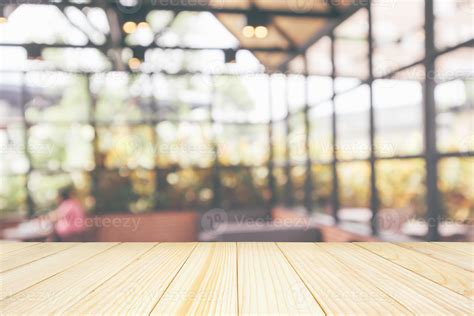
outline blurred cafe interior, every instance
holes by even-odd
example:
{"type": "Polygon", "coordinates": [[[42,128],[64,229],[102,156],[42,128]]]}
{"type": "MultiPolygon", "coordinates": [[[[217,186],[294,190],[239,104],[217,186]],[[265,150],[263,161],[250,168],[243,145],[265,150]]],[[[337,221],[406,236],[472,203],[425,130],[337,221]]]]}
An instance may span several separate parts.
{"type": "Polygon", "coordinates": [[[341,241],[474,241],[474,5],[472,0],[175,0],[64,0],[0,1],[0,240],[35,241],[341,241]]]}

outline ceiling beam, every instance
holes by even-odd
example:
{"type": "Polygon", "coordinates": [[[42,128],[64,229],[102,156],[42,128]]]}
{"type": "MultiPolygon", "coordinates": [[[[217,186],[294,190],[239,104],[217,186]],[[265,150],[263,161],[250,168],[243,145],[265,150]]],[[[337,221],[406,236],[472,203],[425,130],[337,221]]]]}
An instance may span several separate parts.
{"type": "Polygon", "coordinates": [[[354,14],[361,8],[367,7],[367,3],[363,1],[359,3],[355,2],[351,5],[341,12],[341,15],[339,19],[328,21],[324,27],[313,35],[305,44],[299,47],[294,53],[290,53],[284,61],[279,65],[278,69],[283,72],[286,71],[289,64],[293,59],[300,55],[302,55],[313,45],[322,38],[331,34],[335,28],[341,24],[347,19],[354,14]]]}
{"type": "MultiPolygon", "coordinates": [[[[125,45],[120,48],[143,49],[159,49],[182,50],[198,51],[207,50],[216,50],[227,51],[231,50],[235,51],[242,50],[247,50],[255,52],[278,53],[296,53],[296,49],[289,48],[275,47],[239,47],[233,48],[211,47],[197,47],[175,46],[162,46],[154,43],[146,46],[134,45],[125,45]]],[[[107,44],[101,45],[97,45],[90,42],[84,45],[60,44],[48,44],[26,43],[0,43],[0,47],[22,47],[26,48],[33,47],[42,49],[47,48],[95,48],[104,52],[111,47],[107,44]]]]}
{"type": "MultiPolygon", "coordinates": [[[[209,12],[217,14],[246,14],[250,12],[254,12],[256,8],[240,8],[234,7],[212,6],[202,1],[193,1],[189,0],[175,1],[164,1],[160,2],[145,0],[140,5],[140,10],[150,11],[153,10],[164,10],[176,12],[188,11],[195,12],[209,12]]],[[[318,11],[312,10],[270,9],[258,8],[258,12],[272,16],[303,17],[317,18],[334,19],[338,19],[341,15],[340,11],[331,7],[327,10],[318,11]]],[[[49,0],[16,0],[14,4],[34,4],[53,5],[59,7],[73,6],[78,8],[91,7],[96,7],[97,5],[93,3],[80,3],[60,2],[56,3],[49,0]]],[[[122,13],[133,15],[134,10],[132,6],[129,10],[117,4],[118,0],[106,0],[107,7],[112,7],[119,10],[123,8],[122,13]]]]}

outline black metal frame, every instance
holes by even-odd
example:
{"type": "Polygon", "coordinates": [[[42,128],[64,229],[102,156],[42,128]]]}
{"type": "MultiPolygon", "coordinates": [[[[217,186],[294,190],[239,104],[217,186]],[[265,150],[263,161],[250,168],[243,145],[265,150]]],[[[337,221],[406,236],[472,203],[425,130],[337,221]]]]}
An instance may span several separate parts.
{"type": "MultiPolygon", "coordinates": [[[[267,166],[259,166],[268,168],[268,189],[271,194],[268,201],[268,211],[277,203],[274,194],[275,190],[274,167],[284,167],[287,177],[286,196],[282,202],[288,206],[294,206],[293,185],[291,175],[291,167],[304,165],[306,169],[304,206],[312,211],[312,197],[313,191],[312,166],[320,164],[311,160],[310,149],[310,139],[311,121],[309,117],[309,109],[326,102],[331,102],[333,107],[331,118],[332,142],[333,147],[332,160],[328,165],[332,167],[332,189],[331,202],[334,221],[339,222],[338,213],[340,206],[338,170],[339,163],[365,161],[370,164],[370,207],[372,214],[371,228],[374,235],[378,234],[377,213],[380,205],[377,187],[376,161],[388,160],[423,159],[426,166],[427,196],[427,209],[426,216],[429,221],[428,240],[436,240],[440,239],[438,227],[443,212],[440,205],[440,192],[437,184],[438,178],[437,168],[439,159],[449,157],[474,157],[474,153],[438,153],[436,145],[436,113],[434,91],[436,83],[434,78],[435,62],[438,57],[463,47],[472,47],[474,43],[473,39],[452,47],[439,51],[434,46],[434,23],[433,0],[425,0],[425,55],[423,59],[394,70],[384,76],[374,77],[374,48],[372,12],[370,1],[367,7],[369,28],[367,37],[369,69],[369,77],[358,85],[346,91],[336,92],[335,81],[338,75],[335,59],[335,38],[332,31],[340,22],[335,22],[329,34],[331,41],[331,53],[333,90],[330,99],[310,105],[308,101],[308,74],[306,69],[305,80],[306,101],[302,110],[290,113],[287,96],[287,115],[280,121],[273,119],[272,110],[271,75],[268,76],[269,92],[270,120],[259,124],[268,126],[269,160],[267,166]],[[391,78],[400,72],[418,65],[425,65],[425,76],[423,93],[424,125],[424,135],[425,145],[424,154],[387,157],[377,157],[375,143],[376,132],[373,87],[374,80],[391,78]],[[368,85],[370,91],[369,106],[369,123],[370,155],[368,159],[341,160],[338,156],[337,143],[337,128],[338,120],[335,104],[336,97],[354,90],[363,85],[368,85]],[[306,161],[301,164],[290,162],[288,138],[291,128],[290,120],[292,116],[304,112],[306,161]],[[273,125],[277,122],[284,122],[286,131],[286,163],[282,166],[275,165],[273,151],[273,125]]],[[[219,148],[214,134],[212,146],[216,154],[212,170],[212,186],[214,194],[211,207],[221,207],[222,201],[220,174],[222,170],[246,168],[260,168],[256,166],[222,166],[217,156],[219,148]]],[[[96,160],[98,151],[97,134],[97,127],[107,123],[94,121],[93,116],[96,101],[89,88],[91,100],[91,114],[87,123],[92,125],[96,136],[94,140],[94,155],[96,160]]],[[[30,126],[25,117],[25,104],[24,100],[25,86],[23,80],[22,91],[22,113],[25,130],[26,158],[31,161],[28,151],[28,130],[30,126]]],[[[213,87],[210,108],[210,116],[207,122],[212,125],[216,123],[251,125],[245,122],[221,122],[214,119],[215,88],[213,87]]],[[[327,33],[328,29],[323,33],[318,33],[303,48],[290,53],[306,55],[306,49],[327,33]]],[[[127,123],[127,125],[136,124],[146,124],[153,126],[161,121],[170,121],[169,119],[159,120],[148,119],[143,122],[127,123]]],[[[29,215],[33,215],[33,204],[31,195],[27,189],[27,202],[29,215]]],[[[92,173],[93,191],[97,183],[98,172],[103,166],[97,166],[92,173]]],[[[178,168],[165,169],[156,167],[154,170],[157,174],[178,168]]],[[[277,52],[282,49],[264,48],[260,51],[277,52]]],[[[185,72],[176,74],[166,74],[177,76],[194,73],[185,72]]],[[[27,180],[32,170],[31,164],[26,174],[27,180]]],[[[66,125],[69,122],[49,122],[66,125]]],[[[245,48],[254,51],[259,51],[259,48],[245,48]]],[[[0,46],[17,46],[19,45],[0,44],[0,46]]],[[[176,47],[176,49],[193,49],[195,48],[176,47]]],[[[54,47],[66,47],[63,45],[48,45],[54,47]]],[[[282,65],[284,69],[290,60],[288,60],[282,65]]],[[[211,11],[203,7],[199,11],[211,11]]],[[[83,73],[89,78],[92,73],[83,73]]],[[[285,82],[289,82],[287,73],[285,82]]],[[[210,169],[196,167],[192,169],[210,169]]],[[[214,8],[211,12],[218,13],[214,8]]],[[[176,119],[181,122],[187,120],[176,119]]],[[[58,171],[62,173],[70,171],[58,171]]]]}

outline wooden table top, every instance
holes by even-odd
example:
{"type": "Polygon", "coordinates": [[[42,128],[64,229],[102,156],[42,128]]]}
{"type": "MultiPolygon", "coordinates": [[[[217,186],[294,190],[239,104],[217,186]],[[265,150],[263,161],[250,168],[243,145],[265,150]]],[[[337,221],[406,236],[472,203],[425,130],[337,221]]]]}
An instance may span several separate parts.
{"type": "Polygon", "coordinates": [[[146,314],[177,315],[192,314],[252,314],[377,315],[385,314],[464,315],[474,314],[474,243],[365,243],[343,244],[315,243],[0,243],[0,314],[25,314],[34,315],[63,313],[84,315],[121,314],[141,315],[146,314]]]}

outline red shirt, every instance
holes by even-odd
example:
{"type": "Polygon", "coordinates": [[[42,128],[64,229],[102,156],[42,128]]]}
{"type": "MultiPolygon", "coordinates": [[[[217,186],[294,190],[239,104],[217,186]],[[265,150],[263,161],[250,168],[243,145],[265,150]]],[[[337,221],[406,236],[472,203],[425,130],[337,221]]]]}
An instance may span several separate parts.
{"type": "Polygon", "coordinates": [[[85,230],[85,224],[86,214],[84,209],[79,201],[73,199],[69,199],[62,202],[58,208],[58,213],[59,219],[55,226],[56,233],[61,237],[63,237],[78,233],[79,233],[85,230]]]}

